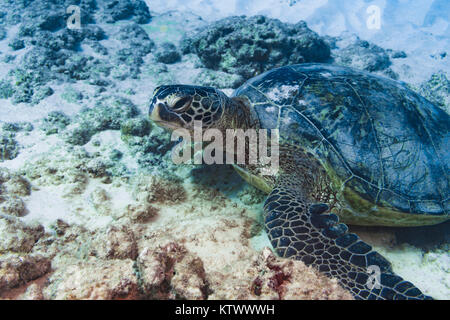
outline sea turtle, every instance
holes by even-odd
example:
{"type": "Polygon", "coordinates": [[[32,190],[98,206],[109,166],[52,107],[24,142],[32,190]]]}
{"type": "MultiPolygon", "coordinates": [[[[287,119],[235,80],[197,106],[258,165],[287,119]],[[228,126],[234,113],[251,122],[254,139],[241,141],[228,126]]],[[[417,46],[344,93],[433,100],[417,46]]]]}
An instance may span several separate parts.
{"type": "Polygon", "coordinates": [[[349,68],[325,64],[301,64],[277,68],[249,80],[228,97],[216,88],[184,85],[169,85],[156,88],[149,110],[150,116],[157,124],[170,129],[183,128],[193,131],[194,120],[200,120],[204,128],[216,128],[223,132],[229,128],[279,130],[279,170],[276,176],[262,175],[259,167],[252,165],[234,165],[238,172],[245,180],[269,194],[264,205],[264,224],[271,242],[279,256],[300,260],[331,277],[335,278],[358,299],[427,299],[418,288],[393,273],[390,263],[339,221],[349,224],[372,226],[416,226],[437,224],[449,220],[450,204],[450,184],[448,163],[450,158],[450,116],[406,87],[403,83],[349,68]]]}

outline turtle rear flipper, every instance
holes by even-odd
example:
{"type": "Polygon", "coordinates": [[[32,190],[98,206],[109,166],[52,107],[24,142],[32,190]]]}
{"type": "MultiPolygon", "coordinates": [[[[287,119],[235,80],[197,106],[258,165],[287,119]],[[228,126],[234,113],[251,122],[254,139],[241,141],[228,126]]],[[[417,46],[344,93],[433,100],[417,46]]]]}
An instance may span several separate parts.
{"type": "Polygon", "coordinates": [[[330,277],[336,278],[342,286],[350,291],[356,299],[430,299],[411,283],[394,274],[391,267],[390,263],[356,235],[348,232],[347,226],[341,223],[335,214],[326,214],[329,207],[325,204],[309,204],[305,201],[300,192],[291,188],[290,184],[279,185],[270,193],[264,205],[265,215],[265,227],[273,246],[281,257],[298,259],[330,277]]]}

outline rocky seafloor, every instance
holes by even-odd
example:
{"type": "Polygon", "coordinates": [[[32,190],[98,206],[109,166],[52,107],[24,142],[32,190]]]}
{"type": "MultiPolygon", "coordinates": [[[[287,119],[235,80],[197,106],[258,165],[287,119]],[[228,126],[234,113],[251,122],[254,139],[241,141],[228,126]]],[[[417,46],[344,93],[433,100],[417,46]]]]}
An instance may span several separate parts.
{"type": "MultiPolygon", "coordinates": [[[[228,166],[174,165],[170,158],[171,143],[169,134],[149,121],[147,116],[148,102],[156,85],[176,83],[214,86],[230,93],[247,79],[277,66],[307,62],[330,62],[353,67],[407,82],[415,90],[449,112],[448,56],[446,51],[425,60],[443,68],[424,74],[414,72],[417,59],[408,52],[383,48],[351,34],[334,37],[316,34],[303,22],[290,24],[266,17],[230,17],[211,23],[191,13],[174,11],[157,14],[141,0],[110,1],[92,0],[40,1],[2,1],[0,5],[0,297],[4,299],[351,299],[351,295],[336,283],[300,262],[281,259],[275,256],[263,229],[261,213],[264,194],[243,182],[228,166]],[[81,9],[82,29],[68,29],[66,7],[77,4],[81,9]]],[[[448,224],[434,227],[405,229],[357,228],[358,233],[391,261],[396,272],[414,283],[424,292],[438,299],[450,299],[450,266],[448,224]]]]}

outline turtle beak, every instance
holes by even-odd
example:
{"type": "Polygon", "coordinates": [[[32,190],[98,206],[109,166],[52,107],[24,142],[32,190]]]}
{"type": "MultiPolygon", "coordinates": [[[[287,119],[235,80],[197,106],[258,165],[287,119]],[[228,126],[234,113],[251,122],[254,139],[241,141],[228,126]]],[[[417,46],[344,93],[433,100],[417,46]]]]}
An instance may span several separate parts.
{"type": "Polygon", "coordinates": [[[150,119],[160,126],[173,130],[182,127],[182,125],[178,116],[176,113],[170,111],[164,103],[158,102],[150,105],[149,115],[150,119]]]}
{"type": "Polygon", "coordinates": [[[158,104],[153,104],[150,106],[149,113],[150,119],[155,122],[162,121],[162,120],[159,115],[160,111],[161,103],[156,103],[158,104]]]}

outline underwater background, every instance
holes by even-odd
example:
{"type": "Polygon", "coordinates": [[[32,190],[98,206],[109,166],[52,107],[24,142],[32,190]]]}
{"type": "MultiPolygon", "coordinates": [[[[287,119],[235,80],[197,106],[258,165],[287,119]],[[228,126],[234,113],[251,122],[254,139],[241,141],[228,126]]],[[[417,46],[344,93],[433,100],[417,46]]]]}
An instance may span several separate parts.
{"type": "MultiPolygon", "coordinates": [[[[450,2],[446,0],[387,0],[383,1],[293,0],[195,0],[117,0],[5,0],[0,3],[0,298],[8,299],[351,299],[351,295],[336,283],[300,262],[281,259],[274,254],[263,228],[262,209],[265,195],[245,182],[228,166],[174,165],[169,152],[174,145],[169,134],[148,120],[148,107],[153,91],[158,85],[182,83],[216,87],[229,94],[248,79],[272,68],[295,63],[326,62],[347,66],[402,81],[446,112],[450,112],[450,32],[449,28],[450,2]],[[266,47],[284,48],[280,52],[266,47]]],[[[450,299],[449,222],[437,226],[417,228],[351,228],[391,262],[396,273],[412,282],[426,294],[438,299],[450,299]]]]}

